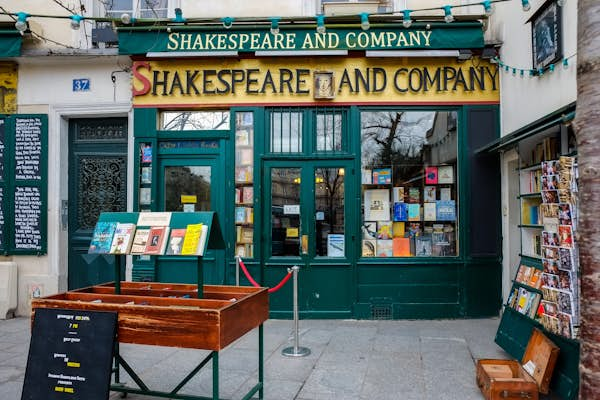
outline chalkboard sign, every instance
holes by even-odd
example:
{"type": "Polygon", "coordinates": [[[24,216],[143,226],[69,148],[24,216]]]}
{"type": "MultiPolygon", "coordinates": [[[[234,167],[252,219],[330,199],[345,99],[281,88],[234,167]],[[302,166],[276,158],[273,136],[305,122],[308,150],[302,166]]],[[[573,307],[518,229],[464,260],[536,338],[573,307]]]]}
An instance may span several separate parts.
{"type": "Polygon", "coordinates": [[[107,400],[109,395],[112,356],[116,331],[117,313],[38,308],[36,309],[21,400],[61,400],[68,399],[107,400]]]}
{"type": "Polygon", "coordinates": [[[0,119],[0,180],[4,180],[5,162],[5,122],[7,122],[3,119],[0,119]]]}
{"type": "Polygon", "coordinates": [[[15,144],[14,150],[15,156],[15,180],[41,180],[42,132],[42,120],[37,117],[30,117],[26,118],[15,118],[15,133],[14,131],[15,144]]]}
{"type": "Polygon", "coordinates": [[[0,249],[4,250],[6,246],[5,231],[5,222],[4,201],[4,187],[0,186],[0,249]]]}
{"type": "Polygon", "coordinates": [[[42,202],[40,189],[37,187],[30,187],[16,186],[14,196],[14,226],[15,230],[14,237],[14,247],[18,250],[42,250],[42,245],[41,218],[42,214],[42,202]]]}

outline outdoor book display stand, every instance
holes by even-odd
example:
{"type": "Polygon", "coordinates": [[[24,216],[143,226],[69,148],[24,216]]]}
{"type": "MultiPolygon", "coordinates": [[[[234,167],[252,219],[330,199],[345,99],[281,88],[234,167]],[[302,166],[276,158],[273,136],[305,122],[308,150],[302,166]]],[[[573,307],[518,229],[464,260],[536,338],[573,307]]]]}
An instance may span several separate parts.
{"type": "MultiPolygon", "coordinates": [[[[121,282],[121,256],[115,255],[115,281],[32,300],[33,313],[40,308],[55,308],[94,311],[108,311],[118,313],[117,324],[117,338],[114,351],[114,382],[110,390],[126,393],[132,393],[177,399],[219,399],[219,351],[258,326],[258,382],[242,399],[248,399],[258,392],[259,399],[263,399],[263,323],[268,319],[268,293],[266,288],[211,285],[203,285],[202,256],[196,256],[198,261],[198,284],[188,284],[145,282],[121,282]],[[138,344],[200,349],[212,351],[170,392],[162,392],[150,389],[135,372],[119,353],[119,342],[138,344]],[[213,388],[211,397],[207,397],[178,393],[190,379],[195,375],[212,360],[213,388]],[[139,387],[129,387],[120,382],[120,370],[121,366],[139,387]]],[[[170,230],[186,228],[190,223],[208,225],[206,248],[224,248],[224,243],[215,212],[198,212],[192,213],[172,212],[169,224],[170,230]]],[[[98,222],[115,222],[136,224],[140,213],[102,213],[98,222]]],[[[168,257],[190,257],[177,255],[168,257]]]]}

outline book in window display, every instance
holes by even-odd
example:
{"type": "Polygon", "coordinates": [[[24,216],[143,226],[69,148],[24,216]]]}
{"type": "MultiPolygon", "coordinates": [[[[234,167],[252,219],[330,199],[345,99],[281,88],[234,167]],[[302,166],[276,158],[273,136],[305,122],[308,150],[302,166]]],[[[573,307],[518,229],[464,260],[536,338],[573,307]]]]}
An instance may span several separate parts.
{"type": "Polygon", "coordinates": [[[456,221],[456,205],[454,200],[446,201],[440,201],[442,200],[436,202],[436,221],[456,221]]]}
{"type": "Polygon", "coordinates": [[[399,202],[395,202],[393,206],[393,221],[408,221],[408,205],[407,203],[399,202]]]}
{"type": "Polygon", "coordinates": [[[391,169],[389,168],[376,168],[378,169],[373,169],[373,183],[376,184],[392,184],[391,169]]]}
{"type": "Polygon", "coordinates": [[[437,184],[438,182],[438,168],[434,166],[430,167],[426,167],[425,170],[425,183],[428,185],[433,184],[437,184]]]}
{"type": "Polygon", "coordinates": [[[380,257],[392,257],[393,255],[393,240],[377,240],[377,256],[380,257]]]}
{"type": "Polygon", "coordinates": [[[141,167],[141,175],[140,182],[143,184],[151,184],[152,180],[152,167],[150,166],[143,166],[145,167],[141,167]]]}
{"type": "Polygon", "coordinates": [[[437,216],[436,215],[436,204],[435,202],[433,202],[428,203],[424,203],[424,221],[436,221],[437,216]]]}
{"type": "Polygon", "coordinates": [[[393,222],[392,225],[392,236],[395,238],[400,237],[404,237],[405,235],[405,222],[393,222]]]}
{"type": "Polygon", "coordinates": [[[443,201],[448,201],[452,200],[451,193],[451,188],[440,188],[440,200],[443,201]]]}
{"type": "Polygon", "coordinates": [[[363,240],[362,243],[362,256],[365,257],[374,257],[376,254],[376,240],[363,240]]]}
{"type": "Polygon", "coordinates": [[[424,256],[422,257],[432,256],[432,243],[431,236],[427,235],[423,235],[415,237],[415,255],[418,256],[424,256]]]}
{"type": "Polygon", "coordinates": [[[438,169],[438,184],[454,184],[454,171],[453,166],[449,165],[450,166],[439,166],[438,169]]]}
{"type": "Polygon", "coordinates": [[[420,204],[408,204],[408,221],[420,221],[421,219],[421,209],[420,204]]]}
{"type": "Polygon", "coordinates": [[[394,257],[407,257],[411,256],[410,247],[410,238],[400,237],[396,237],[392,239],[392,247],[393,245],[392,252],[394,257]]]}
{"type": "Polygon", "coordinates": [[[375,221],[365,221],[362,227],[362,231],[363,239],[367,239],[368,240],[373,239],[377,239],[377,222],[375,221]]]}
{"type": "Polygon", "coordinates": [[[368,169],[362,169],[361,172],[361,184],[371,184],[373,183],[372,174],[372,170],[368,169]]]}
{"type": "Polygon", "coordinates": [[[390,208],[389,199],[390,197],[388,189],[373,189],[364,191],[364,219],[370,221],[385,221],[390,220],[390,208]]]}
{"type": "Polygon", "coordinates": [[[392,221],[378,221],[377,224],[377,239],[392,239],[393,235],[392,234],[392,221]]]}
{"type": "Polygon", "coordinates": [[[436,200],[436,186],[425,186],[424,189],[423,194],[423,198],[424,202],[435,202],[436,200]]]}
{"type": "Polygon", "coordinates": [[[404,201],[404,187],[394,187],[392,188],[392,192],[393,202],[395,203],[400,202],[398,203],[403,203],[404,201]]]}
{"type": "Polygon", "coordinates": [[[408,190],[408,194],[409,198],[408,199],[408,203],[411,203],[416,204],[420,203],[420,188],[416,187],[410,187],[408,190]]]}

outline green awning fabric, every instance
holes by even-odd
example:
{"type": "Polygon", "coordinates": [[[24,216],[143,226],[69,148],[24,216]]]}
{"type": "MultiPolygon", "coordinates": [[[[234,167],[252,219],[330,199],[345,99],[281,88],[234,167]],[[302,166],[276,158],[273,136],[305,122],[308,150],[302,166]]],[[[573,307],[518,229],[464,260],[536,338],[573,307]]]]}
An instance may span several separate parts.
{"type": "Polygon", "coordinates": [[[484,153],[489,153],[506,150],[511,147],[516,146],[519,142],[553,126],[570,121],[575,118],[575,113],[576,103],[574,102],[553,112],[519,129],[493,141],[475,150],[475,154],[484,153]]]}
{"type": "Polygon", "coordinates": [[[20,56],[21,52],[22,36],[18,31],[14,30],[0,30],[0,57],[16,57],[20,56]]]}
{"type": "Polygon", "coordinates": [[[149,52],[211,52],[230,51],[244,52],[269,51],[332,50],[364,51],[369,50],[404,50],[413,49],[417,50],[440,49],[479,49],[484,47],[483,30],[480,22],[460,22],[451,24],[442,23],[414,24],[409,30],[396,25],[373,27],[367,31],[355,28],[328,26],[325,34],[318,34],[314,27],[303,29],[281,29],[278,35],[271,34],[268,26],[256,26],[251,29],[218,29],[199,26],[171,26],[168,33],[166,26],[120,27],[118,31],[119,43],[119,53],[125,55],[144,55],[149,52]]]}

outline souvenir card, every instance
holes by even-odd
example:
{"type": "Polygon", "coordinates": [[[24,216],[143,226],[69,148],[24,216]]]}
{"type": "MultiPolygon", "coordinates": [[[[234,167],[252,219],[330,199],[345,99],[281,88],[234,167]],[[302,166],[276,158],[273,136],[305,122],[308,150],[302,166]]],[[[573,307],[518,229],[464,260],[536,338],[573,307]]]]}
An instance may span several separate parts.
{"type": "Polygon", "coordinates": [[[558,212],[559,221],[560,225],[572,225],[572,221],[571,204],[567,203],[559,203],[559,214],[558,212]]]}
{"type": "Polygon", "coordinates": [[[551,302],[542,299],[541,303],[543,307],[543,313],[546,315],[553,316],[551,317],[556,317],[559,311],[558,312],[558,307],[557,303],[551,302]]]}
{"type": "Polygon", "coordinates": [[[572,296],[570,292],[558,292],[558,310],[561,312],[568,314],[573,315],[573,308],[574,310],[572,296]]]}
{"type": "Polygon", "coordinates": [[[558,289],[559,287],[559,276],[554,274],[542,273],[542,287],[545,287],[554,289],[558,289]]]}
{"type": "Polygon", "coordinates": [[[563,248],[569,248],[569,249],[573,248],[573,238],[572,227],[569,225],[559,225],[558,231],[558,235],[560,238],[560,247],[563,248]]]}
{"type": "Polygon", "coordinates": [[[553,175],[558,174],[559,170],[559,161],[555,160],[550,160],[552,161],[544,161],[541,163],[542,169],[542,174],[545,175],[553,175]]]}
{"type": "Polygon", "coordinates": [[[546,246],[542,246],[542,257],[545,258],[555,260],[559,260],[558,249],[557,247],[546,246]]]}
{"type": "Polygon", "coordinates": [[[559,313],[558,315],[559,327],[559,334],[568,338],[572,338],[573,336],[572,323],[571,319],[571,315],[564,313],[559,313]]]}
{"type": "Polygon", "coordinates": [[[564,270],[573,271],[574,269],[573,254],[571,249],[567,248],[559,248],[559,268],[564,270]]]}
{"type": "Polygon", "coordinates": [[[557,261],[552,259],[547,259],[543,258],[542,261],[543,268],[543,272],[551,274],[558,274],[559,269],[558,266],[559,265],[557,261]]]}
{"type": "Polygon", "coordinates": [[[543,175],[541,179],[542,189],[543,190],[556,190],[558,189],[559,181],[559,176],[557,175],[543,175]]]}
{"type": "Polygon", "coordinates": [[[549,204],[550,203],[559,203],[559,198],[558,191],[556,190],[542,190],[542,199],[543,203],[549,204]]]}
{"type": "Polygon", "coordinates": [[[559,279],[558,284],[558,288],[564,290],[573,292],[572,279],[571,272],[569,271],[560,270],[558,275],[559,279]]]}

